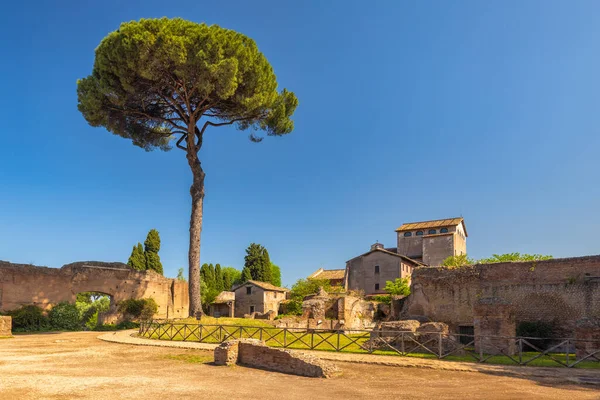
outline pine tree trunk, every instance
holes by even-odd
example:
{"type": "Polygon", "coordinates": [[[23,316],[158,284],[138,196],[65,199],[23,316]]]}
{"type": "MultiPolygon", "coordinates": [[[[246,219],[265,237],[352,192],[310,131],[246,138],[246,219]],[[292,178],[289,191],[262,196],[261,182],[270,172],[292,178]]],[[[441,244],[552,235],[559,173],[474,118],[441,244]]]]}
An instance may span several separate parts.
{"type": "Polygon", "coordinates": [[[202,221],[203,213],[204,183],[204,179],[205,175],[202,169],[197,153],[193,151],[188,151],[187,156],[188,162],[193,174],[193,182],[190,189],[192,201],[192,209],[190,221],[190,226],[189,259],[189,314],[192,318],[198,316],[202,311],[200,292],[200,257],[202,221]]]}

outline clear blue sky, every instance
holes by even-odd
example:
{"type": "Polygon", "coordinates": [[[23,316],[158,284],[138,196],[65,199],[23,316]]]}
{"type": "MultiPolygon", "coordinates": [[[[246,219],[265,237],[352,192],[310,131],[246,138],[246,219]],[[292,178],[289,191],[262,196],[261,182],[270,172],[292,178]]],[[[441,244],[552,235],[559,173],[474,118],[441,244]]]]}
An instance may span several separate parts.
{"type": "Polygon", "coordinates": [[[175,16],[234,29],[254,38],[273,66],[281,85],[297,93],[300,103],[295,116],[295,131],[288,136],[251,144],[246,133],[224,127],[208,132],[201,155],[207,176],[201,261],[242,267],[245,248],[253,241],[267,246],[273,261],[282,267],[284,285],[321,268],[344,268],[345,261],[367,250],[376,239],[388,246],[395,245],[395,228],[404,222],[464,215],[469,234],[468,251],[473,258],[514,251],[551,254],[556,257],[600,254],[600,25],[599,1],[374,1],[108,1],[15,1],[4,4],[0,20],[2,144],[0,148],[0,259],[56,267],[78,260],[124,261],[150,228],[159,229],[162,240],[161,256],[167,276],[175,276],[179,267],[187,267],[187,253],[191,174],[181,151],[147,153],[100,128],[90,128],[77,110],[76,80],[91,73],[95,48],[106,34],[118,28],[120,22],[147,17],[175,16]]]}

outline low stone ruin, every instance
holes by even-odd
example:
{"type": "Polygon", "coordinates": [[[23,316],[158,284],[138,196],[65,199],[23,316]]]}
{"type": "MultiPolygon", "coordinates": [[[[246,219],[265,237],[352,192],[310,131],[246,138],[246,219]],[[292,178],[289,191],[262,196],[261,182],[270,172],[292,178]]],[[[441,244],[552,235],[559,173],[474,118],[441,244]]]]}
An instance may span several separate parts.
{"type": "Polygon", "coordinates": [[[238,364],[251,367],[273,371],[309,377],[319,377],[328,378],[336,375],[339,371],[336,366],[306,353],[295,351],[268,347],[264,342],[256,339],[240,339],[221,343],[214,351],[214,361],[216,365],[233,365],[238,364]]]}
{"type": "Polygon", "coordinates": [[[268,320],[273,321],[277,315],[276,311],[270,310],[265,313],[258,312],[254,312],[250,314],[244,314],[244,318],[249,319],[257,319],[268,320]]]}
{"type": "Polygon", "coordinates": [[[584,358],[589,361],[600,361],[600,319],[583,318],[576,322],[575,337],[575,345],[576,357],[579,361],[584,358]]]}
{"type": "Polygon", "coordinates": [[[400,351],[420,353],[440,353],[448,353],[456,350],[459,346],[455,337],[449,333],[449,328],[447,324],[439,322],[427,322],[422,324],[416,320],[403,320],[399,321],[393,321],[383,322],[379,324],[371,331],[370,340],[367,345],[376,349],[387,350],[394,348],[400,351]]]}
{"type": "Polygon", "coordinates": [[[8,316],[0,316],[0,337],[11,337],[12,335],[12,317],[8,316]]]}

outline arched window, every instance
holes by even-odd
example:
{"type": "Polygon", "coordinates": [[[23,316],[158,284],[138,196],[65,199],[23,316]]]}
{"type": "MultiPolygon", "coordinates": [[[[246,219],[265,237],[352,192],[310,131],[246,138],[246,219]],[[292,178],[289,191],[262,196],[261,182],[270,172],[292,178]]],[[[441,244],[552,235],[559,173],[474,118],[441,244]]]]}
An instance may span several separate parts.
{"type": "Polygon", "coordinates": [[[410,232],[405,232],[404,235],[404,237],[408,237],[412,236],[412,233],[410,232]]]}
{"type": "Polygon", "coordinates": [[[428,232],[428,234],[436,234],[436,230],[434,229],[430,229],[428,232]]]}
{"type": "Polygon", "coordinates": [[[441,228],[440,233],[448,233],[448,228],[441,228]]]}
{"type": "Polygon", "coordinates": [[[418,236],[422,236],[424,234],[423,231],[417,231],[416,234],[418,236]]]}

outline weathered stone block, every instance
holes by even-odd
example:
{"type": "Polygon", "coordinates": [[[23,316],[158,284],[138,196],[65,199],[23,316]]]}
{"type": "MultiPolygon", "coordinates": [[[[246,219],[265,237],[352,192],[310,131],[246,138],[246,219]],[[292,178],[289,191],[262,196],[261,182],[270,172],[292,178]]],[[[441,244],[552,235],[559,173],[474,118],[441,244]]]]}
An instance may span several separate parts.
{"type": "Polygon", "coordinates": [[[8,316],[0,316],[0,337],[8,337],[12,336],[12,317],[8,316]]]}
{"type": "Polygon", "coordinates": [[[575,347],[577,359],[582,359],[589,355],[595,354],[589,357],[585,359],[591,361],[595,360],[600,361],[600,353],[593,354],[600,350],[600,319],[584,318],[576,322],[575,337],[575,347]]]}
{"type": "Polygon", "coordinates": [[[497,354],[514,355],[516,351],[516,342],[514,338],[516,335],[516,327],[514,307],[503,299],[495,298],[482,298],[473,306],[474,320],[475,350],[485,354],[497,354]]]}
{"type": "Polygon", "coordinates": [[[238,341],[234,340],[221,343],[214,351],[214,361],[215,365],[236,365],[238,358],[238,341]]]}

